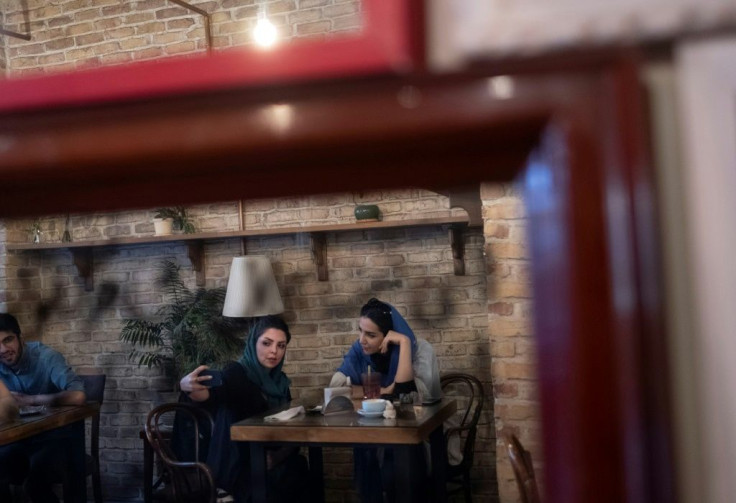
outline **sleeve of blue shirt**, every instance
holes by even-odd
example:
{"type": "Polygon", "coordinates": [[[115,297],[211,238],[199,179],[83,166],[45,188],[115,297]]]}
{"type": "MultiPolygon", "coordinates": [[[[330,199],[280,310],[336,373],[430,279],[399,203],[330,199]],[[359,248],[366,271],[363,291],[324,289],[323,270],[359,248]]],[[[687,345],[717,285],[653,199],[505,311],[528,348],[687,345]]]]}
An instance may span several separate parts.
{"type": "Polygon", "coordinates": [[[84,391],[84,384],[80,377],[77,376],[68,365],[61,353],[54,351],[50,356],[47,363],[50,370],[50,378],[52,382],[59,390],[66,391],[84,391]]]}

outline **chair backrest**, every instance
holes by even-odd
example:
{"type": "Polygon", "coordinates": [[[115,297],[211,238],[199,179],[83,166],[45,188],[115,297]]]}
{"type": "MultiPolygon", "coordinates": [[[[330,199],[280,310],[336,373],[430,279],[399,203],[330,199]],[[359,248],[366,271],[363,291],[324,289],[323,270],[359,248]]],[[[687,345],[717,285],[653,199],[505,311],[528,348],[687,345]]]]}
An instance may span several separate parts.
{"type": "Polygon", "coordinates": [[[524,449],[517,437],[513,434],[505,434],[503,438],[513,469],[520,494],[522,503],[539,503],[540,501],[530,453],[524,449]]]}
{"type": "Polygon", "coordinates": [[[92,402],[96,402],[102,404],[104,399],[104,394],[106,379],[106,374],[93,374],[91,375],[79,375],[83,382],[85,387],[85,392],[87,397],[87,401],[92,402]]]}
{"type": "Polygon", "coordinates": [[[148,413],[145,427],[145,431],[147,439],[154,451],[160,458],[169,477],[167,496],[170,501],[183,502],[203,502],[216,503],[216,487],[210,470],[207,465],[200,461],[200,443],[202,438],[211,436],[214,425],[212,417],[206,410],[187,403],[167,403],[156,407],[148,413]],[[188,417],[193,422],[193,445],[194,461],[184,461],[178,459],[169,441],[170,437],[169,430],[163,428],[172,423],[164,419],[166,415],[171,413],[188,417]]]}
{"type": "MultiPolygon", "coordinates": [[[[88,402],[96,402],[102,405],[104,400],[104,393],[106,381],[106,374],[95,374],[93,375],[80,375],[85,387],[85,391],[88,402]]],[[[91,422],[90,448],[91,454],[96,460],[99,460],[99,438],[100,414],[99,412],[92,417],[91,422]]]]}
{"type": "Polygon", "coordinates": [[[459,438],[462,443],[462,460],[459,464],[467,469],[472,466],[473,460],[477,427],[484,404],[484,391],[482,383],[474,376],[462,373],[452,373],[441,376],[440,381],[444,395],[451,395],[458,399],[460,406],[458,410],[459,423],[445,430],[446,441],[450,442],[454,436],[459,438]]]}

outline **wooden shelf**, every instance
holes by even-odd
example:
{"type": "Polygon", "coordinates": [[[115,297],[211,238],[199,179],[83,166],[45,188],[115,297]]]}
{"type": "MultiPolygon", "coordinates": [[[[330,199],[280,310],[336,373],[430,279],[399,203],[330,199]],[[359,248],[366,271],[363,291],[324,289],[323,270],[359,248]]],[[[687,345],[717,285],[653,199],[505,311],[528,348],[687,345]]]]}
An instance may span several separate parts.
{"type": "Polygon", "coordinates": [[[183,242],[187,244],[189,257],[196,275],[197,285],[203,286],[205,282],[204,267],[204,242],[215,240],[304,233],[310,233],[313,258],[317,267],[318,279],[325,282],[328,278],[326,244],[325,234],[331,232],[345,232],[359,230],[383,229],[446,225],[450,226],[450,240],[453,251],[454,269],[456,275],[464,275],[464,238],[463,231],[469,224],[469,218],[464,217],[445,217],[359,223],[331,224],[304,226],[280,227],[264,229],[248,229],[240,231],[231,231],[160,236],[127,237],[63,243],[6,243],[7,250],[20,252],[63,249],[67,249],[72,253],[74,262],[81,277],[85,278],[85,289],[89,291],[93,290],[93,248],[183,242]]]}

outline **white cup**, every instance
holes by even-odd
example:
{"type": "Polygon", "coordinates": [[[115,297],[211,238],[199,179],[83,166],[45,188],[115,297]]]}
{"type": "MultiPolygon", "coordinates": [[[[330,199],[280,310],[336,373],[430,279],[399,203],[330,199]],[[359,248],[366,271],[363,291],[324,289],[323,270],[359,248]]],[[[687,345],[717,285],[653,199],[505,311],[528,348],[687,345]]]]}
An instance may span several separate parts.
{"type": "Polygon", "coordinates": [[[364,411],[369,412],[384,412],[386,405],[386,401],[382,399],[368,399],[362,401],[362,406],[364,411]]]}

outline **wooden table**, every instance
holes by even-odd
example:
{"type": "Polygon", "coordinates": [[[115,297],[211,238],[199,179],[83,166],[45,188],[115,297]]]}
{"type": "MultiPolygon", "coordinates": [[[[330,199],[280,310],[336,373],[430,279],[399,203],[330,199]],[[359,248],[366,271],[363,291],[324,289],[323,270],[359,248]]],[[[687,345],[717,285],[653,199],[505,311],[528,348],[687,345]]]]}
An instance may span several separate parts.
{"type": "Polygon", "coordinates": [[[21,417],[13,421],[0,424],[0,445],[5,445],[25,439],[63,426],[72,425],[71,446],[69,453],[70,472],[73,476],[67,495],[71,501],[82,503],[86,502],[86,476],[84,419],[93,416],[99,409],[99,404],[90,404],[75,406],[47,407],[45,411],[39,414],[21,417]]]}
{"type": "MultiPolygon", "coordinates": [[[[264,421],[264,417],[296,405],[296,403],[238,422],[231,427],[231,438],[235,441],[246,441],[250,443],[251,482],[253,494],[253,502],[266,502],[266,478],[265,447],[270,444],[295,444],[309,446],[310,473],[320,482],[317,486],[321,492],[317,496],[324,500],[322,477],[322,448],[328,446],[357,447],[392,447],[395,453],[396,485],[396,501],[416,501],[419,496],[410,483],[412,473],[411,452],[414,446],[426,440],[430,440],[431,450],[433,494],[434,501],[446,501],[446,448],[442,425],[456,410],[455,400],[444,399],[440,403],[430,406],[403,406],[397,409],[397,419],[365,419],[354,411],[325,416],[318,414],[301,415],[287,422],[264,421]]],[[[356,409],[360,407],[360,401],[356,401],[356,409]]]]}

